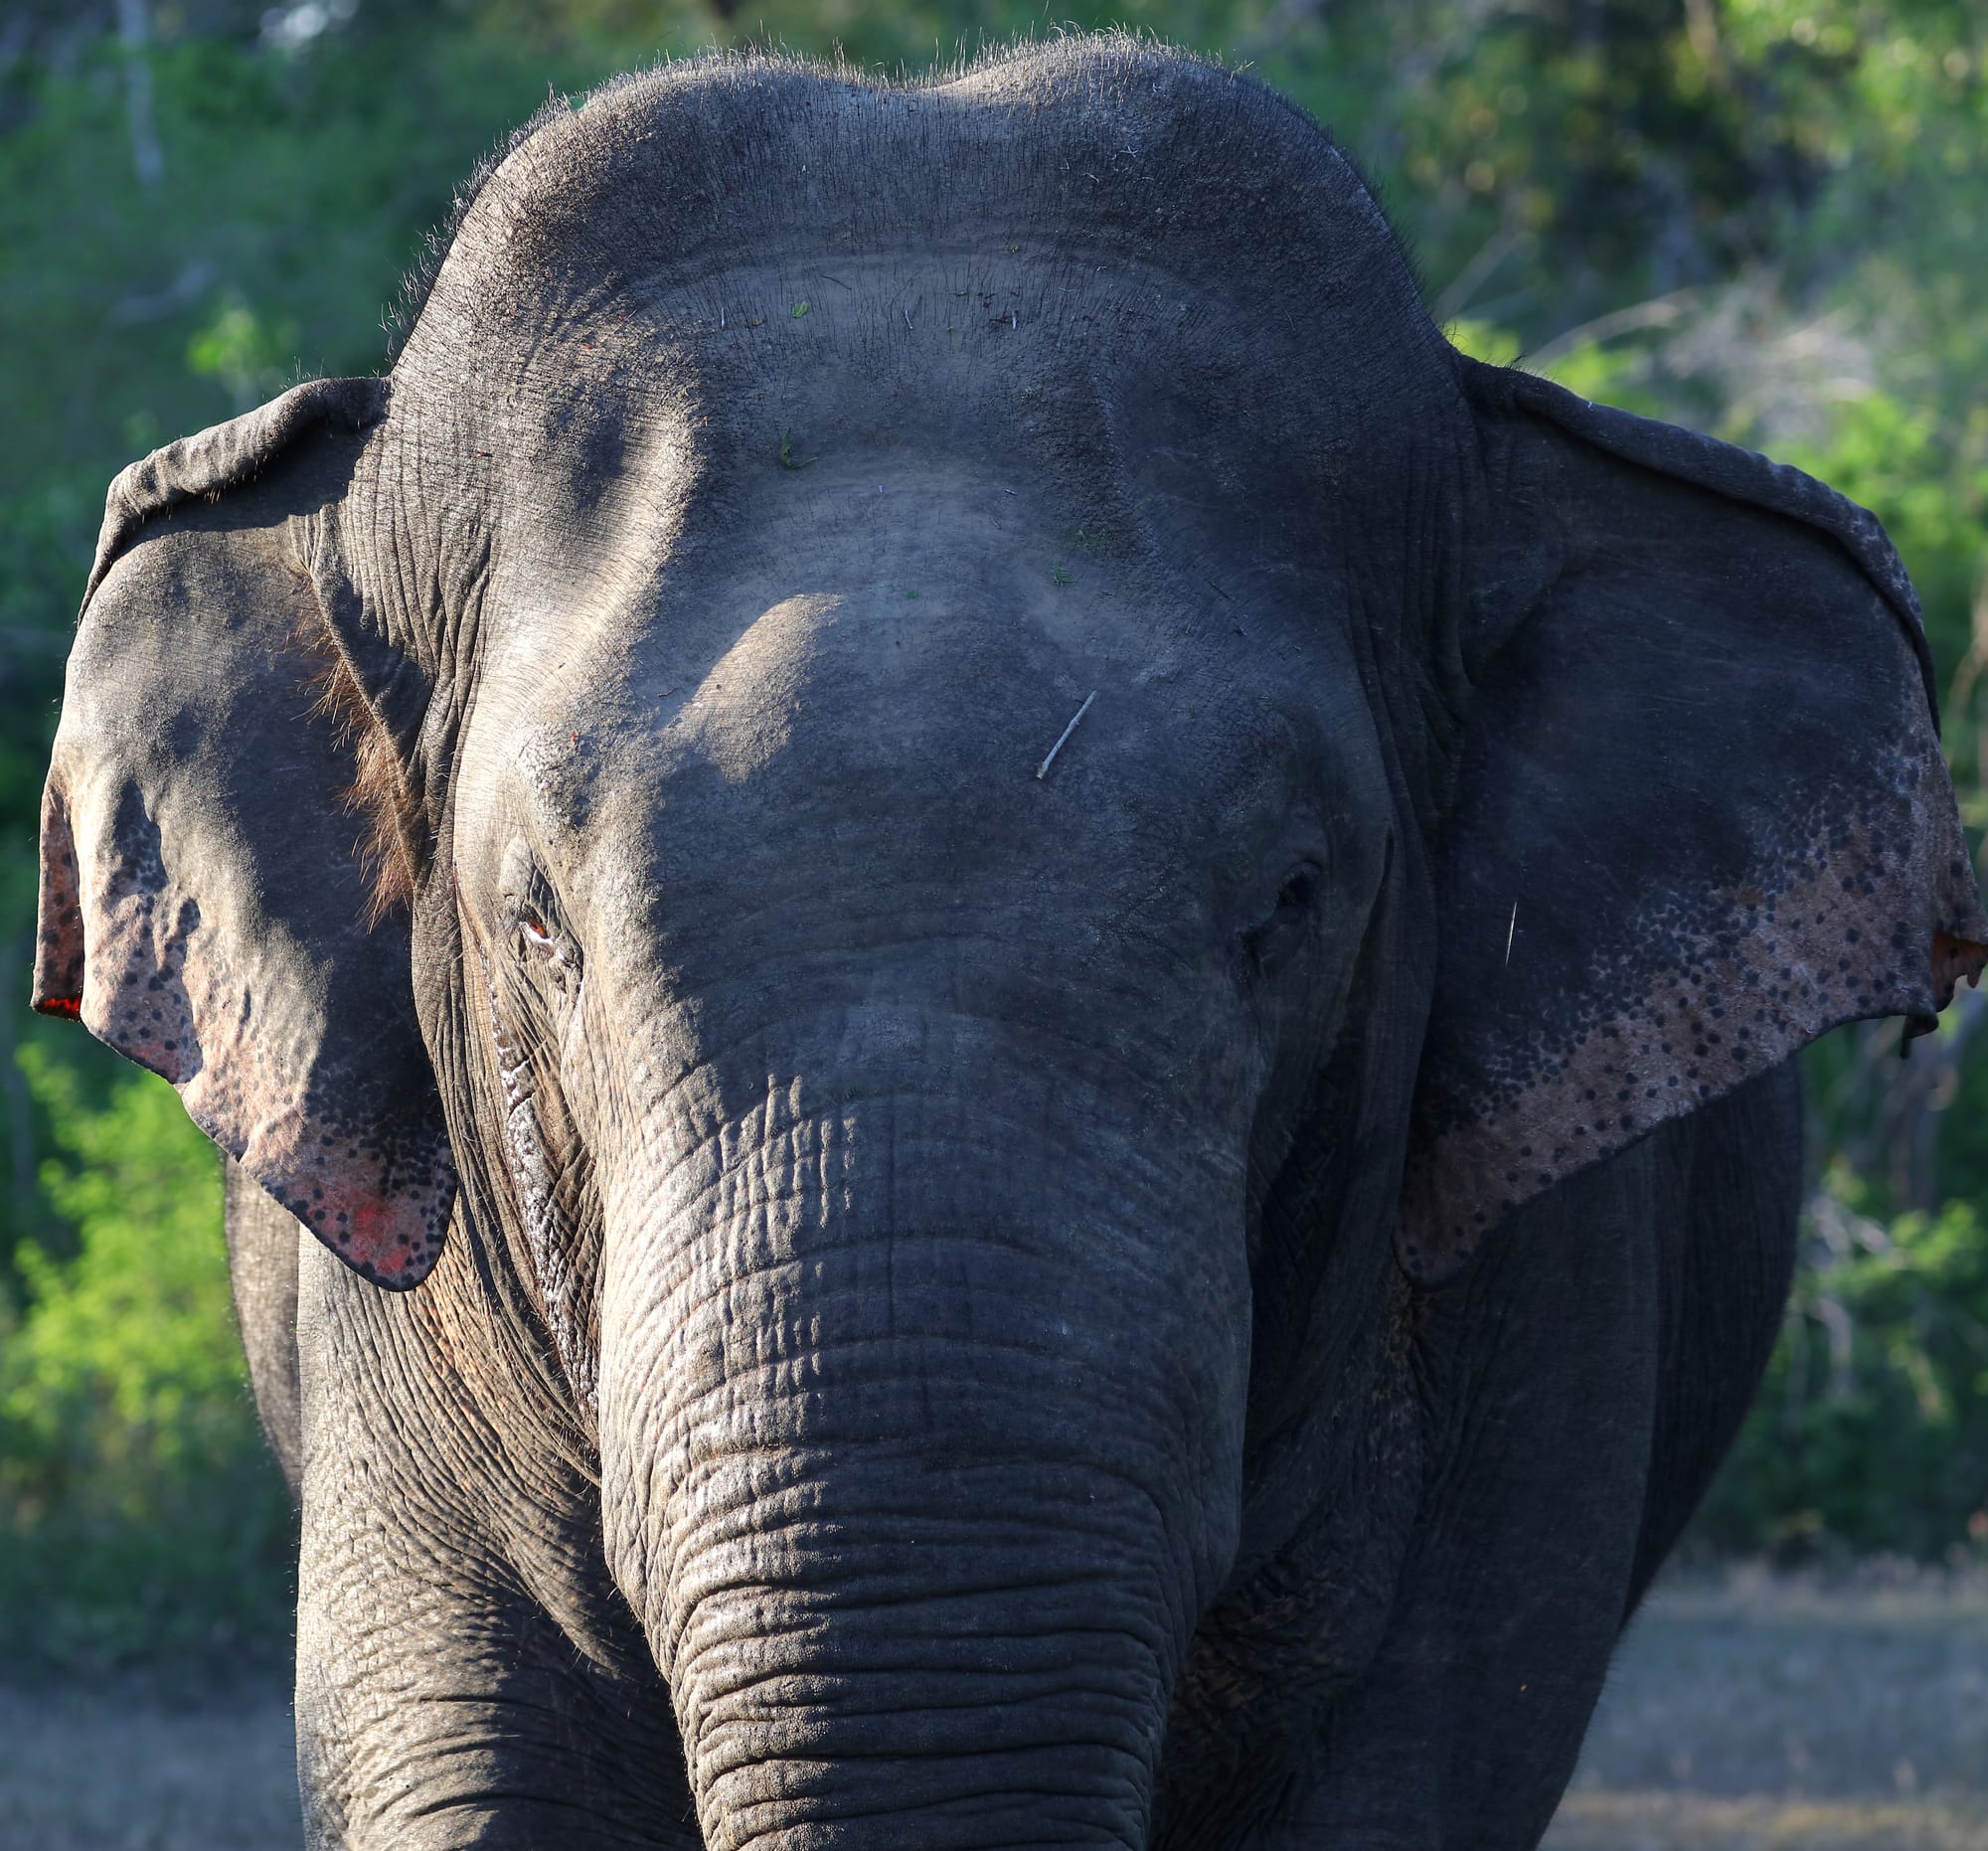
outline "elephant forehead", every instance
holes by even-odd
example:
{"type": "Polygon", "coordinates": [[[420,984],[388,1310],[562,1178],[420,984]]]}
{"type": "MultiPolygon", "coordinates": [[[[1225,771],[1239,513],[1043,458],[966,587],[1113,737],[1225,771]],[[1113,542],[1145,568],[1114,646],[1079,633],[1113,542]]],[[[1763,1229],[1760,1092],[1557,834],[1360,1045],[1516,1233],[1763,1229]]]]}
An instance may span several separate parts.
{"type": "Polygon", "coordinates": [[[659,732],[657,761],[670,773],[706,768],[729,786],[771,784],[794,813],[874,807],[888,814],[937,802],[974,808],[976,790],[1020,788],[1033,779],[1059,735],[1101,678],[1113,684],[1103,713],[1093,700],[1087,731],[1065,742],[1071,764],[1105,754],[1134,787],[1161,764],[1150,744],[1168,728],[1158,701],[1103,658],[1063,648],[1039,625],[1004,611],[908,619],[888,589],[874,594],[798,596],[775,605],[747,630],[676,707],[659,732]],[[815,778],[831,779],[827,806],[809,788],[815,778]]]}
{"type": "Polygon", "coordinates": [[[938,457],[906,453],[823,460],[820,470],[734,498],[731,523],[588,613],[551,597],[507,620],[508,645],[479,698],[467,786],[518,790],[543,827],[625,835],[666,804],[733,818],[775,804],[763,823],[821,815],[972,813],[994,794],[1030,784],[1110,814],[1114,834],[1129,838],[1233,827],[1273,801],[1332,673],[1325,634],[1309,677],[1251,649],[1233,619],[1201,609],[1136,550],[1075,526],[1058,496],[938,457]],[[1093,694],[1079,728],[1058,749],[1065,728],[1093,694]]]}
{"type": "Polygon", "coordinates": [[[733,270],[745,252],[783,252],[812,239],[844,258],[866,249],[927,248],[973,231],[997,232],[1010,251],[1043,233],[1111,262],[1143,250],[1161,253],[1177,276],[1225,277],[1240,263],[1262,285],[1315,291],[1322,276],[1343,277],[1401,314],[1413,309],[1414,285],[1372,199],[1323,131],[1250,82],[1188,59],[1124,42],[1080,40],[990,60],[952,84],[911,89],[757,60],[677,64],[544,116],[471,197],[434,292],[448,316],[473,314],[477,303],[563,292],[570,271],[632,270],[652,261],[680,277],[733,270]]]}
{"type": "Polygon", "coordinates": [[[658,702],[663,717],[657,761],[665,767],[710,766],[728,784],[768,774],[796,754],[821,770],[848,774],[863,766],[903,767],[909,756],[928,755],[939,737],[951,742],[953,759],[981,757],[995,742],[968,732],[1006,735],[1021,701],[990,703],[968,712],[972,683],[1025,675],[1039,682],[1067,679],[1069,667],[1014,621],[937,618],[910,611],[888,586],[861,593],[801,593],[778,601],[748,625],[680,702],[658,702]],[[941,674],[931,675],[934,643],[945,658],[941,674]],[[811,702],[820,724],[808,724],[811,702]]]}
{"type": "Polygon", "coordinates": [[[1278,764],[1254,747],[1263,725],[1245,711],[1241,729],[1216,725],[1175,678],[1144,677],[1129,651],[1073,648],[1014,601],[992,598],[979,610],[937,595],[911,603],[888,585],[797,594],[772,602],[699,668],[653,667],[626,680],[610,696],[559,701],[556,718],[513,734],[492,730],[478,757],[520,796],[544,834],[616,845],[656,833],[678,845],[783,840],[795,851],[828,838],[853,851],[875,825],[877,853],[911,853],[922,842],[984,841],[1014,824],[1017,805],[1054,807],[1098,850],[1107,836],[1127,852],[1164,852],[1206,803],[1236,807],[1244,783],[1270,808],[1278,764]]]}
{"type": "MultiPolygon", "coordinates": [[[[637,534],[659,555],[698,517],[698,497],[729,496],[747,476],[808,477],[885,433],[1012,461],[1180,527],[1188,550],[1229,552],[1245,529],[1286,562],[1315,554],[1333,508],[1383,489],[1416,455],[1437,413],[1457,414],[1449,356],[1374,204],[1321,132],[1249,84],[1177,58],[1096,48],[992,68],[959,84],[912,92],[780,70],[704,66],[656,75],[548,119],[490,177],[465,215],[393,377],[394,425],[406,440],[461,463],[438,507],[475,499],[497,510],[499,555],[555,570],[575,532],[637,534]]],[[[1235,595],[1228,557],[1212,573],[1235,595]]]]}

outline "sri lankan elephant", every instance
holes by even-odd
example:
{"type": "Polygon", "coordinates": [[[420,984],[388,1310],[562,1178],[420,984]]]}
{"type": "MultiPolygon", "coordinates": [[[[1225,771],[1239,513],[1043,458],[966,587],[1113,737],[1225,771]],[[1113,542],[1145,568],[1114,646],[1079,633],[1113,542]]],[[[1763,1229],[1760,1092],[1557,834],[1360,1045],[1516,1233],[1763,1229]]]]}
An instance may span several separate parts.
{"type": "Polygon", "coordinates": [[[236,1165],[234,1233],[255,1380],[303,1503],[297,1720],[314,1846],[681,1846],[723,1851],[1531,1846],[1555,1809],[1616,1636],[1731,1439],[1777,1326],[1799,1190],[1794,1050],[1843,1019],[1900,1012],[1923,1028],[1988,946],[1937,736],[1914,595],[1876,520],[1797,471],[1460,356],[1437,332],[1373,198],[1318,127],[1245,79],[1127,40],[1074,39],[999,56],[922,88],[767,60],[697,62],[615,84],[532,123],[461,201],[389,377],[316,382],[132,466],[112,486],[47,787],[37,999],[167,1078],[236,1165]]]}

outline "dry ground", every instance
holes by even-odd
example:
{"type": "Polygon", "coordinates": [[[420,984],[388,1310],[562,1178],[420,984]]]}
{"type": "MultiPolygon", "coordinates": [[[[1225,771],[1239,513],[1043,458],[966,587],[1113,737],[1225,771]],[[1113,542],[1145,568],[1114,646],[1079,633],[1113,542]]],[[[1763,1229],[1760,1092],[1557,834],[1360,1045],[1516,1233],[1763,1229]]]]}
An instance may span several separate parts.
{"type": "Polygon", "coordinates": [[[76,1686],[37,1691],[15,1685],[0,1688],[0,1851],[295,1851],[301,1842],[288,1703],[285,1691],[268,1685],[242,1689],[228,1697],[175,1701],[131,1687],[76,1686]]]}
{"type": "Polygon", "coordinates": [[[1547,1851],[1988,1851],[1988,1575],[1934,1575],[1873,1566],[1847,1583],[1737,1573],[1715,1580],[1677,1580],[1654,1596],[1618,1658],[1572,1790],[1547,1841],[1547,1851]]]}
{"type": "MultiPolygon", "coordinates": [[[[1618,1661],[1574,1788],[1547,1843],[1547,1851],[1988,1851],[1988,1578],[1865,1572],[1849,1585],[1737,1574],[1714,1581],[1676,1581],[1653,1599],[1618,1661]]],[[[289,1851],[299,1843],[286,1703],[279,1689],[249,1686],[221,1699],[175,1700],[129,1686],[35,1689],[0,1682],[0,1851],[289,1851]]]]}

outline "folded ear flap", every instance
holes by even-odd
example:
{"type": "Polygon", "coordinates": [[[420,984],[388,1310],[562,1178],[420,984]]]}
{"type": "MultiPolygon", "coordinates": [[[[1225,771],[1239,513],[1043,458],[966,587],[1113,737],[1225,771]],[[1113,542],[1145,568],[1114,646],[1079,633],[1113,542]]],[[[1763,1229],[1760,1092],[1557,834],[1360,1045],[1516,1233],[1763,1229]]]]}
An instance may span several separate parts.
{"type": "MultiPolygon", "coordinates": [[[[456,1183],[439,1098],[415,1018],[407,926],[393,917],[371,924],[357,822],[340,799],[354,777],[349,746],[322,698],[328,678],[350,680],[364,637],[336,635],[291,537],[309,526],[325,552],[331,516],[386,395],[381,381],[335,381],[297,388],[270,406],[154,454],[116,479],[75,648],[43,807],[40,931],[34,1005],[47,1013],[76,1016],[109,1046],[174,1083],[194,1119],[263,1188],[354,1268],[383,1286],[411,1287],[428,1272],[442,1242],[456,1183]]],[[[376,680],[406,688],[407,664],[394,662],[376,680]]]]}
{"type": "Polygon", "coordinates": [[[1440,1281],[1513,1209],[1560,1180],[1767,1069],[1844,1020],[1903,1013],[1920,1030],[1988,957],[1988,934],[1938,743],[1928,658],[1911,589],[1877,520],[1798,471],[1673,427],[1588,404],[1535,377],[1464,363],[1492,484],[1491,534],[1471,566],[1479,608],[1460,644],[1470,702],[1458,771],[1437,865],[1439,959],[1431,1021],[1418,1083],[1399,1241],[1403,1264],[1418,1281],[1440,1281]]]}

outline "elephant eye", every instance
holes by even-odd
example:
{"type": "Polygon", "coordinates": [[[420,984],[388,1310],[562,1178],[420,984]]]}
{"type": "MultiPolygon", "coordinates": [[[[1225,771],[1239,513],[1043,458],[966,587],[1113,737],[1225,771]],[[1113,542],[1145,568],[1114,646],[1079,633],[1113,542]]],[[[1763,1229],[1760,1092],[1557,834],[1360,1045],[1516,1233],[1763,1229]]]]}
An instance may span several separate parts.
{"type": "Polygon", "coordinates": [[[1308,862],[1295,870],[1288,876],[1279,893],[1273,919],[1292,918],[1308,914],[1316,900],[1320,872],[1308,862]]]}
{"type": "Polygon", "coordinates": [[[538,963],[555,986],[566,992],[580,975],[580,959],[578,945],[537,907],[525,899],[513,899],[513,917],[523,951],[538,963]]]}
{"type": "Polygon", "coordinates": [[[1253,965],[1259,974],[1270,975],[1283,968],[1304,944],[1321,890],[1322,874],[1317,865],[1308,861],[1291,870],[1284,878],[1271,911],[1242,936],[1253,965]]]}
{"type": "Polygon", "coordinates": [[[527,904],[519,907],[518,924],[527,943],[540,952],[549,954],[555,947],[556,935],[537,911],[527,904]]]}

